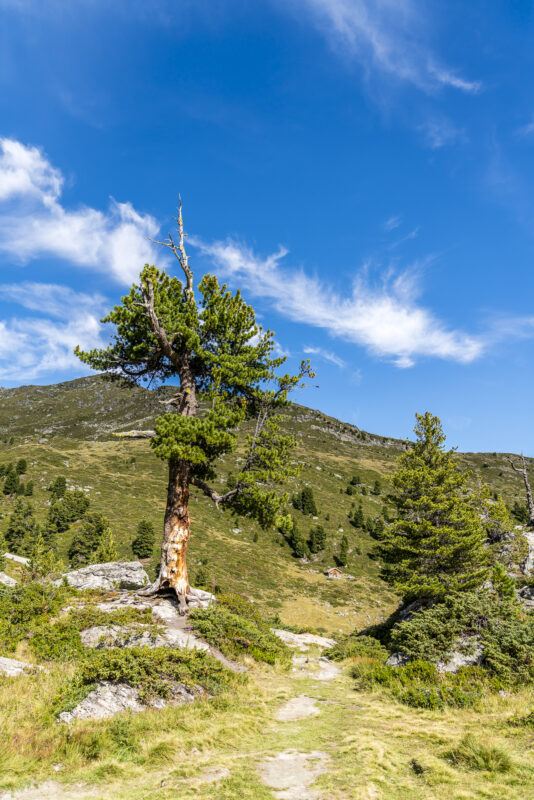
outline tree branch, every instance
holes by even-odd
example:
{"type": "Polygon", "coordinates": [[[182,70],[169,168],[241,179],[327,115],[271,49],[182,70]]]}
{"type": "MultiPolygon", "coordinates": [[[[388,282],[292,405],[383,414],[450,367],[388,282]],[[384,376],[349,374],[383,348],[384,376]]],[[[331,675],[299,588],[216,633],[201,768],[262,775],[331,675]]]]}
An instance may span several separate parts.
{"type": "Polygon", "coordinates": [[[190,484],[202,490],[202,492],[214,502],[217,507],[222,503],[224,503],[231,499],[238,494],[240,487],[238,486],[222,495],[219,494],[207,484],[199,478],[193,477],[190,484]]]}
{"type": "Polygon", "coordinates": [[[185,248],[185,237],[182,214],[182,205],[181,196],[179,198],[178,216],[174,218],[177,223],[179,239],[178,244],[176,244],[171,234],[168,235],[168,240],[161,241],[149,239],[154,243],[164,246],[171,250],[177,259],[186,278],[186,283],[185,292],[188,296],[192,294],[193,290],[193,274],[189,265],[188,257],[185,248]]]}

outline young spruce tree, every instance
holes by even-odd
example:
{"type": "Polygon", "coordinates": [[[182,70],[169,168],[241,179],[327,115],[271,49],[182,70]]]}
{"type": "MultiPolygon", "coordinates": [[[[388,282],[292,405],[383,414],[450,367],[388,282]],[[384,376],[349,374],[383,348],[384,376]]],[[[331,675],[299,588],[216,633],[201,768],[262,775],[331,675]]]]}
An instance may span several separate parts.
{"type": "Polygon", "coordinates": [[[485,545],[485,530],[477,508],[472,502],[467,488],[468,474],[461,471],[451,452],[444,449],[445,436],[439,419],[428,412],[424,415],[416,414],[416,444],[399,458],[399,467],[393,478],[396,495],[390,499],[397,511],[397,519],[386,529],[383,539],[377,547],[383,562],[382,576],[398,590],[406,600],[419,599],[423,601],[438,599],[455,592],[473,590],[480,587],[489,574],[488,558],[489,553],[485,545]]]}
{"type": "Polygon", "coordinates": [[[140,559],[150,558],[152,555],[155,542],[155,533],[152,523],[146,520],[141,520],[139,523],[136,536],[132,542],[132,550],[135,556],[140,559]]]}
{"type": "Polygon", "coordinates": [[[152,386],[173,380],[178,382],[177,391],[167,403],[167,412],[157,419],[154,431],[128,432],[122,435],[149,438],[155,454],[168,462],[169,475],[160,570],[150,592],[169,588],[177,593],[182,614],[186,611],[188,596],[196,595],[189,583],[186,562],[186,552],[191,533],[189,506],[190,488],[194,487],[221,508],[231,508],[240,515],[254,516],[264,528],[277,523],[283,515],[287,500],[275,487],[297,472],[289,459],[295,438],[281,434],[277,411],[286,405],[288,393],[302,382],[303,377],[310,374],[309,362],[303,362],[299,375],[279,375],[278,371],[285,359],[272,357],[274,348],[273,333],[257,327],[253,309],[245,303],[239,292],[234,295],[212,275],[205,275],[195,291],[193,274],[185,248],[185,237],[180,203],[177,219],[178,241],[170,235],[162,244],[173,253],[183,274],[183,281],[147,264],[140,275],[139,281],[103,321],[117,326],[113,342],[107,348],[83,352],[77,347],[75,353],[91,367],[135,384],[147,382],[152,386]],[[237,429],[247,416],[255,419],[244,459],[239,465],[235,486],[221,494],[214,488],[215,464],[220,457],[235,450],[237,443],[237,429]],[[199,412],[199,395],[210,404],[204,413],[199,412]]]}

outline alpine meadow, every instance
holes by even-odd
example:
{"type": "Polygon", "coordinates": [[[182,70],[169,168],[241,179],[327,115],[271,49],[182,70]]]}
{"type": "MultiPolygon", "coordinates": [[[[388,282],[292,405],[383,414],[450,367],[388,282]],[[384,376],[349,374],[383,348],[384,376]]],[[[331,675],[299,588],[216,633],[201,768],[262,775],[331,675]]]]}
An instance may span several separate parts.
{"type": "Polygon", "coordinates": [[[356,0],[136,2],[0,0],[0,800],[529,800],[534,797],[534,446],[532,422],[533,276],[534,93],[531,84],[534,26],[531,4],[356,0]]]}

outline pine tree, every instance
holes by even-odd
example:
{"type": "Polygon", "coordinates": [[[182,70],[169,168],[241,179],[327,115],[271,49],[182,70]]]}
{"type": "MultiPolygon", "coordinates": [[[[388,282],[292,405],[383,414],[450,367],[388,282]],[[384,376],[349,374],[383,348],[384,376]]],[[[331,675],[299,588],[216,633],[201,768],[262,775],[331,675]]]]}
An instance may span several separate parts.
{"type": "Polygon", "coordinates": [[[39,531],[39,527],[36,522],[32,505],[28,501],[17,500],[13,511],[9,518],[6,534],[5,538],[9,552],[21,555],[25,555],[29,553],[37,537],[39,531]]]}
{"type": "Polygon", "coordinates": [[[34,490],[34,481],[32,480],[28,480],[25,486],[25,496],[33,496],[34,490]]]}
{"type": "Polygon", "coordinates": [[[365,519],[363,511],[361,500],[357,509],[354,513],[351,522],[352,525],[357,528],[363,528],[365,524],[365,519]]]}
{"type": "Polygon", "coordinates": [[[20,459],[19,459],[16,465],[16,472],[18,475],[22,475],[26,473],[27,469],[27,463],[26,459],[22,458],[20,459]]]}
{"type": "Polygon", "coordinates": [[[204,275],[196,289],[186,250],[181,204],[177,215],[178,232],[176,242],[171,233],[163,244],[177,258],[183,281],[147,264],[130,290],[102,321],[117,326],[110,346],[84,353],[79,347],[74,351],[86,365],[135,384],[169,382],[177,386],[174,396],[168,399],[167,412],[156,420],[155,431],[128,431],[123,436],[150,438],[154,453],[168,463],[167,499],[159,575],[149,592],[172,589],[179,599],[181,614],[187,610],[187,597],[195,594],[189,583],[185,555],[191,534],[189,495],[193,486],[218,507],[257,519],[262,527],[277,525],[285,512],[288,497],[277,488],[299,472],[289,455],[296,442],[293,436],[282,433],[280,411],[289,404],[288,393],[302,385],[303,377],[312,375],[309,362],[302,362],[298,375],[279,374],[285,358],[273,358],[274,333],[257,328],[254,311],[238,293],[234,295],[212,275],[204,275]],[[255,418],[234,488],[220,494],[212,484],[219,458],[236,450],[238,429],[247,416],[255,418]],[[209,402],[208,410],[200,411],[198,400],[200,391],[209,402]]]}
{"type": "Polygon", "coordinates": [[[4,484],[3,491],[4,495],[11,496],[16,495],[19,484],[19,479],[14,469],[7,472],[4,484]]]}
{"type": "Polygon", "coordinates": [[[382,489],[381,487],[381,483],[379,479],[376,479],[373,487],[372,494],[377,496],[381,494],[382,489]]]}
{"type": "Polygon", "coordinates": [[[351,478],[350,483],[352,486],[356,486],[360,484],[361,483],[361,479],[359,474],[356,474],[351,478]]]}
{"type": "Polygon", "coordinates": [[[152,523],[145,520],[141,520],[137,529],[137,535],[132,542],[132,550],[135,556],[140,559],[150,558],[153,552],[155,541],[155,533],[152,523]]]}
{"type": "Polygon", "coordinates": [[[64,476],[58,476],[48,488],[52,495],[51,502],[58,500],[64,497],[67,488],[66,479],[64,476]]]}
{"type": "Polygon", "coordinates": [[[468,474],[461,471],[451,452],[444,451],[445,438],[440,420],[428,413],[416,416],[416,444],[399,458],[399,468],[392,479],[396,494],[392,501],[396,508],[398,517],[386,531],[384,539],[377,547],[383,562],[382,576],[406,599],[438,600],[450,593],[477,589],[488,576],[488,553],[485,547],[485,532],[478,512],[471,502],[467,488],[468,474]]]}
{"type": "Polygon", "coordinates": [[[339,552],[336,558],[337,566],[346,566],[348,559],[348,538],[344,534],[341,540],[339,552]]]}
{"type": "Polygon", "coordinates": [[[315,554],[325,549],[326,543],[326,531],[322,525],[318,525],[311,529],[308,544],[310,552],[315,554]]]}
{"type": "Polygon", "coordinates": [[[40,529],[37,533],[34,543],[29,553],[29,563],[24,567],[23,576],[25,580],[34,581],[49,577],[55,577],[61,574],[63,569],[63,565],[55,556],[53,551],[46,544],[40,529]]]}
{"type": "Polygon", "coordinates": [[[94,556],[98,549],[102,541],[104,534],[110,527],[108,519],[100,513],[91,513],[84,518],[77,528],[68,551],[68,555],[69,561],[73,566],[78,567],[91,563],[95,563],[94,556]]]}
{"type": "Polygon", "coordinates": [[[315,502],[312,487],[307,486],[302,489],[300,497],[300,509],[304,515],[308,515],[317,516],[317,508],[315,502]]]}
{"type": "Polygon", "coordinates": [[[111,530],[108,526],[101,534],[96,551],[91,556],[91,561],[98,564],[112,562],[118,560],[118,554],[116,549],[113,535],[111,530]]]}

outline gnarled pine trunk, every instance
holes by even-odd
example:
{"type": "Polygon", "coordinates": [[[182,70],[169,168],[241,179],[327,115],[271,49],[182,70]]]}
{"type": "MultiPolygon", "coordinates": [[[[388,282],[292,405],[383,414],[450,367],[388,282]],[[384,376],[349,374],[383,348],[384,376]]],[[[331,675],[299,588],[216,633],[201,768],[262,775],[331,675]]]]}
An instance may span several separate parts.
{"type": "Polygon", "coordinates": [[[169,476],[162,548],[159,579],[159,588],[169,588],[175,591],[180,602],[181,611],[186,609],[186,597],[190,590],[187,571],[186,556],[187,547],[191,533],[190,517],[188,508],[189,502],[189,489],[190,467],[187,462],[170,459],[169,464],[169,476]]]}

